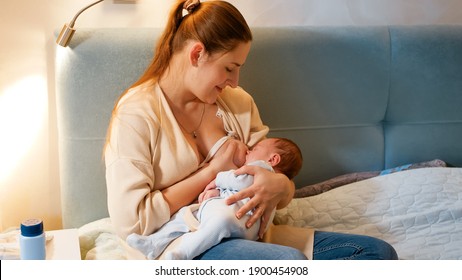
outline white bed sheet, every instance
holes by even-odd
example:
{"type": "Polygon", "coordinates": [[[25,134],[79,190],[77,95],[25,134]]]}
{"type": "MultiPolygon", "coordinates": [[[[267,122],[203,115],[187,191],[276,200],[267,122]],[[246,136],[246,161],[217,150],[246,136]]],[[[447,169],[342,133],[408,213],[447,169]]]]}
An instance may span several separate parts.
{"type": "MultiPolygon", "coordinates": [[[[385,240],[394,246],[401,259],[462,259],[462,168],[423,168],[389,174],[346,185],[315,196],[295,199],[285,208],[277,211],[274,222],[278,224],[286,224],[303,227],[312,227],[318,230],[363,234],[374,236],[385,240]]],[[[109,218],[105,218],[85,225],[79,229],[82,259],[144,259],[142,255],[116,236],[109,218]]]]}
{"type": "Polygon", "coordinates": [[[132,248],[123,240],[117,236],[112,225],[110,218],[104,218],[87,224],[79,228],[79,238],[81,253],[81,258],[84,260],[115,260],[146,259],[142,253],[132,248]]]}

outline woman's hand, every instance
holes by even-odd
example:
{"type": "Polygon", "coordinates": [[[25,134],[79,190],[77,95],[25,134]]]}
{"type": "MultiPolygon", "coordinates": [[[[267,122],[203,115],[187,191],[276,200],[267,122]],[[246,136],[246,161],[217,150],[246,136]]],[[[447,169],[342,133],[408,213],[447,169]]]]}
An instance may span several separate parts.
{"type": "Polygon", "coordinates": [[[226,170],[235,169],[242,166],[245,162],[245,158],[248,148],[243,142],[233,139],[229,139],[217,152],[214,157],[211,161],[210,164],[215,168],[217,172],[226,170]]]}
{"type": "Polygon", "coordinates": [[[246,156],[248,149],[247,145],[240,141],[235,139],[229,139],[227,144],[230,145],[236,145],[236,149],[234,153],[233,161],[236,167],[240,167],[244,165],[246,160],[246,156]],[[233,143],[235,144],[230,144],[233,143]]]}
{"type": "Polygon", "coordinates": [[[236,212],[236,217],[239,219],[243,217],[248,211],[253,210],[253,214],[246,223],[246,227],[250,227],[261,218],[261,223],[259,231],[259,237],[262,238],[271,217],[272,212],[275,208],[278,209],[285,207],[292,199],[295,189],[294,183],[282,174],[272,172],[257,166],[250,166],[246,165],[235,171],[235,175],[249,174],[254,176],[254,183],[250,186],[229,197],[225,202],[229,205],[246,198],[250,198],[250,200],[236,212]]]}

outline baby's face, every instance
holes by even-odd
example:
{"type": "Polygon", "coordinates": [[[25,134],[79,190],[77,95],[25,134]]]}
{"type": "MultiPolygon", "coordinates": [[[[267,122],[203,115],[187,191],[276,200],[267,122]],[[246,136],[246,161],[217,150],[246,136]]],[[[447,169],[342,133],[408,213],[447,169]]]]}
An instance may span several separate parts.
{"type": "Polygon", "coordinates": [[[247,163],[258,160],[262,160],[267,161],[271,158],[271,154],[275,152],[274,145],[274,139],[266,139],[264,140],[263,140],[258,143],[248,151],[247,152],[246,159],[246,163],[247,163]]]}

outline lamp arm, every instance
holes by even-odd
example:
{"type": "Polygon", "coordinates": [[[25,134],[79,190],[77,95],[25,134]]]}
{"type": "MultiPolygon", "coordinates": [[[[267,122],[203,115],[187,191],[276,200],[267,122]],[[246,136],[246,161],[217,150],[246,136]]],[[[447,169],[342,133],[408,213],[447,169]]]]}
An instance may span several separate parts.
{"type": "Polygon", "coordinates": [[[66,47],[69,43],[75,31],[73,27],[77,18],[82,12],[96,4],[101,2],[105,0],[99,0],[87,6],[82,9],[77,13],[69,24],[65,24],[62,29],[56,41],[57,44],[63,47],[66,47]]]}
{"type": "Polygon", "coordinates": [[[97,1],[81,9],[74,17],[69,24],[69,27],[73,28],[73,27],[75,23],[75,22],[80,14],[89,8],[105,0],[100,0],[98,1],[97,1]]]}

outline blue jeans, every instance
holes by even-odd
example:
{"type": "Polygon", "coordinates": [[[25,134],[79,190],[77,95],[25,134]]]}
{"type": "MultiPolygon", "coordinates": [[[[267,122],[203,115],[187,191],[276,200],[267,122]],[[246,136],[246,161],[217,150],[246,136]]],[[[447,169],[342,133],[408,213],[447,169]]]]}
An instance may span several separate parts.
{"type": "MultiPolygon", "coordinates": [[[[313,259],[317,260],[330,259],[357,260],[372,259],[376,260],[387,259],[397,259],[397,255],[392,246],[382,240],[367,236],[346,234],[330,232],[322,232],[316,231],[314,241],[313,259]]],[[[203,260],[304,260],[307,258],[299,251],[292,248],[278,245],[246,240],[240,239],[226,239],[194,259],[203,260]]]]}
{"type": "Polygon", "coordinates": [[[369,236],[317,231],[315,234],[313,254],[313,259],[316,260],[397,260],[398,258],[396,251],[391,245],[382,240],[369,236]]]}

